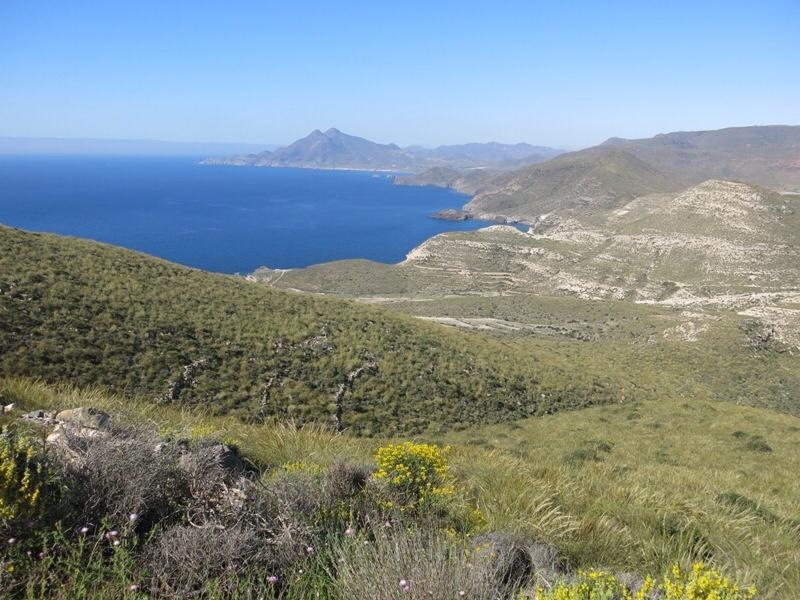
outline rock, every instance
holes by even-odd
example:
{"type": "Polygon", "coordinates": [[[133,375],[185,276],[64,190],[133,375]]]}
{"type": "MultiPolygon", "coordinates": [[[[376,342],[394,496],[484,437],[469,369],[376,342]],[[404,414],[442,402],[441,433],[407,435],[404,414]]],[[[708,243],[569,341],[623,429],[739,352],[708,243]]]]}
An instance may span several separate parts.
{"type": "Polygon", "coordinates": [[[15,403],[11,403],[4,406],[3,407],[3,413],[10,413],[18,409],[18,405],[15,403]]]}
{"type": "Polygon", "coordinates": [[[219,443],[213,443],[213,444],[192,448],[189,452],[182,455],[180,459],[180,464],[183,468],[188,469],[199,463],[211,466],[216,466],[229,475],[239,475],[245,472],[247,468],[245,464],[234,450],[225,444],[219,443]]]}
{"type": "Polygon", "coordinates": [[[488,553],[492,558],[497,579],[505,585],[511,585],[534,579],[548,586],[566,573],[566,566],[559,556],[557,551],[554,547],[544,543],[508,534],[497,532],[492,532],[475,538],[475,543],[481,552],[488,553]]]}
{"type": "Polygon", "coordinates": [[[26,413],[21,417],[24,419],[34,419],[46,421],[53,421],[53,415],[48,412],[41,410],[33,410],[26,413]]]}
{"type": "Polygon", "coordinates": [[[106,413],[97,409],[89,407],[80,407],[78,408],[63,410],[56,414],[55,419],[60,423],[68,426],[71,428],[83,428],[102,431],[107,431],[110,427],[111,417],[106,413]]]}
{"type": "Polygon", "coordinates": [[[50,449],[68,462],[75,464],[80,462],[82,454],[90,440],[100,437],[104,438],[111,435],[110,427],[111,417],[107,413],[91,407],[81,407],[63,410],[56,414],[55,420],[56,426],[46,439],[46,443],[50,449]]]}

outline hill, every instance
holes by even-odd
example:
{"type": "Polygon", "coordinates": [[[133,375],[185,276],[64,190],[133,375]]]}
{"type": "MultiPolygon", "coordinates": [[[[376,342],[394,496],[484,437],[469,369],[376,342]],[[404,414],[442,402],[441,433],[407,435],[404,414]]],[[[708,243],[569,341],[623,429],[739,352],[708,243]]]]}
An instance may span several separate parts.
{"type": "Polygon", "coordinates": [[[501,173],[492,170],[468,171],[453,170],[424,172],[407,179],[397,178],[396,183],[449,187],[476,196],[464,208],[476,215],[486,215],[535,224],[540,215],[551,212],[573,214],[608,208],[647,193],[673,191],[711,179],[733,180],[762,185],[778,191],[800,191],[800,126],[754,126],[709,131],[675,132],[638,140],[612,138],[598,146],[558,156],[553,159],[501,173]]]}
{"type": "Polygon", "coordinates": [[[560,151],[552,148],[525,144],[474,143],[439,147],[430,149],[420,147],[402,148],[394,144],[379,144],[366,139],[346,134],[333,127],[324,132],[317,130],[285,147],[254,154],[204,159],[201,164],[216,165],[221,164],[242,166],[324,168],[403,171],[416,172],[435,167],[468,168],[481,167],[510,168],[542,161],[557,155],[560,151]]]}
{"type": "Polygon", "coordinates": [[[675,189],[675,184],[661,172],[627,152],[616,150],[598,150],[565,154],[547,162],[496,176],[489,182],[494,191],[482,192],[465,205],[465,210],[477,215],[492,218],[500,216],[535,224],[543,215],[553,212],[569,214],[580,213],[617,206],[645,194],[675,189]]]}
{"type": "Polygon", "coordinates": [[[542,357],[519,351],[502,343],[355,303],[276,290],[235,277],[207,274],[129,251],[92,242],[0,227],[0,374],[34,376],[53,382],[67,380],[77,384],[102,384],[114,392],[151,398],[157,402],[199,406],[216,414],[234,414],[248,421],[287,416],[299,422],[317,420],[359,433],[412,432],[464,426],[608,401],[635,385],[628,381],[609,385],[598,371],[567,372],[554,349],[543,349],[542,357]]]}
{"type": "Polygon", "coordinates": [[[627,151],[684,184],[694,184],[707,179],[733,179],[763,185],[778,190],[789,190],[800,191],[800,126],[786,126],[774,125],[730,128],[710,131],[676,132],[661,134],[647,139],[627,140],[615,138],[606,141],[601,147],[611,147],[627,151]]]}
{"type": "Polygon", "coordinates": [[[570,356],[563,364],[595,364],[614,380],[630,377],[642,384],[656,374],[661,394],[685,393],[691,381],[694,395],[774,407],[799,415],[800,365],[796,357],[800,319],[799,198],[735,182],[709,181],[678,193],[649,194],[613,208],[543,222],[542,226],[526,233],[509,226],[494,226],[470,232],[452,232],[435,236],[410,252],[405,261],[392,266],[362,261],[342,261],[285,272],[273,285],[356,298],[459,328],[510,338],[523,348],[530,344],[542,353],[541,340],[560,341],[560,350],[570,356]]]}

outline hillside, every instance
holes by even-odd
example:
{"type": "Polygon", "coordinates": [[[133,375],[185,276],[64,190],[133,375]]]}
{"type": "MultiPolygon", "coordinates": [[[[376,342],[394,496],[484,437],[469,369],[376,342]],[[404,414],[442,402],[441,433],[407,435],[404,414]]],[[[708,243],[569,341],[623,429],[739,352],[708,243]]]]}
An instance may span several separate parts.
{"type": "Polygon", "coordinates": [[[776,189],[800,191],[800,126],[781,126],[777,125],[730,128],[712,131],[677,132],[658,135],[652,138],[633,140],[614,138],[606,141],[601,147],[611,147],[627,151],[685,184],[693,184],[711,178],[739,180],[762,185],[776,189]]]}
{"type": "Polygon", "coordinates": [[[501,173],[496,171],[430,170],[408,178],[397,178],[396,183],[448,187],[476,196],[464,207],[468,212],[535,224],[540,215],[547,213],[579,214],[609,208],[647,193],[673,191],[711,179],[732,180],[762,185],[778,191],[800,191],[800,126],[753,126],[709,131],[675,132],[638,140],[612,138],[598,146],[558,156],[553,159],[501,173]]]}
{"type": "Polygon", "coordinates": [[[1,227],[0,234],[0,373],[84,384],[101,384],[118,393],[149,397],[158,402],[197,406],[217,414],[234,414],[246,420],[259,420],[273,416],[320,421],[359,433],[414,432],[489,422],[613,400],[635,385],[630,381],[606,382],[601,371],[581,369],[578,373],[551,349],[544,349],[541,356],[520,353],[508,345],[355,303],[276,290],[235,277],[208,274],[103,244],[1,227]]]}
{"type": "Polygon", "coordinates": [[[542,216],[552,212],[568,214],[581,213],[618,206],[641,195],[675,189],[675,184],[661,172],[626,152],[614,149],[565,154],[550,161],[494,177],[488,185],[495,190],[480,193],[465,205],[465,210],[479,216],[503,216],[530,223],[536,223],[542,216]]]}
{"type": "Polygon", "coordinates": [[[508,226],[494,226],[471,232],[451,232],[428,239],[396,266],[362,261],[342,261],[285,272],[273,285],[356,298],[455,327],[510,338],[523,347],[549,339],[564,344],[565,364],[594,364],[601,360],[611,380],[632,375],[640,384],[656,375],[663,394],[686,393],[689,385],[693,394],[773,407],[800,415],[800,362],[796,357],[800,319],[800,243],[800,199],[735,182],[709,181],[681,192],[646,195],[615,208],[552,221],[528,234],[508,226]]]}

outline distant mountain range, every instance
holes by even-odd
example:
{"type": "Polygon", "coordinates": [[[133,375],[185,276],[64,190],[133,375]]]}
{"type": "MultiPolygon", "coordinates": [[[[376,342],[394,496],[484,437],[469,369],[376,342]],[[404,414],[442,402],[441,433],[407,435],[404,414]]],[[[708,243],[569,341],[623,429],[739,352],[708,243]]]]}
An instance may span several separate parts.
{"type": "Polygon", "coordinates": [[[287,146],[271,151],[265,151],[258,153],[206,159],[202,164],[248,166],[381,170],[418,172],[429,168],[444,167],[465,168],[488,167],[495,169],[511,168],[547,160],[561,153],[558,149],[526,144],[472,143],[461,145],[442,146],[430,149],[421,147],[402,148],[394,144],[380,144],[330,128],[324,132],[317,130],[287,146]]]}
{"type": "Polygon", "coordinates": [[[565,211],[573,214],[591,209],[614,207],[646,194],[678,190],[711,179],[737,180],[764,186],[779,191],[800,191],[800,126],[755,126],[710,131],[676,132],[639,140],[610,139],[598,146],[561,155],[551,160],[500,173],[490,170],[474,171],[431,169],[407,178],[397,178],[397,182],[409,185],[433,185],[452,188],[475,196],[465,207],[471,214],[531,222],[554,210],[565,211]]]}

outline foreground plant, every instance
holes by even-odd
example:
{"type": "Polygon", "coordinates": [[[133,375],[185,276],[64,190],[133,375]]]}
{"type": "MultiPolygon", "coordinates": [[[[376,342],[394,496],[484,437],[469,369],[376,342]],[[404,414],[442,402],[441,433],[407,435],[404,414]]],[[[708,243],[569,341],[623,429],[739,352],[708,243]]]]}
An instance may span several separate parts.
{"type": "Polygon", "coordinates": [[[43,492],[47,484],[47,475],[44,458],[39,441],[10,425],[0,431],[0,528],[5,528],[15,521],[36,516],[41,507],[43,492]]]}
{"type": "Polygon", "coordinates": [[[598,570],[580,571],[572,580],[559,582],[550,589],[537,588],[531,597],[522,593],[518,600],[648,600],[652,598],[662,600],[748,600],[755,597],[757,590],[753,587],[743,588],[723,575],[716,569],[701,562],[695,562],[690,570],[683,570],[676,564],[658,585],[651,577],[645,578],[637,590],[631,591],[625,584],[612,574],[598,570]]]}

